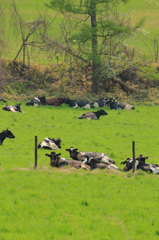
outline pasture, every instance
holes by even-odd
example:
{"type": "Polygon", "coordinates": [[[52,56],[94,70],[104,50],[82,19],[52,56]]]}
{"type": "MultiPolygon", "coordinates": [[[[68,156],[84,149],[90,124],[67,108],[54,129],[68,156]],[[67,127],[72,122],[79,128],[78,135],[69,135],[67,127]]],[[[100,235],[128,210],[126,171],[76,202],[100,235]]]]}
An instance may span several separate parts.
{"type": "MultiPolygon", "coordinates": [[[[126,158],[131,156],[131,141],[136,140],[136,155],[142,154],[149,156],[148,162],[159,163],[159,139],[158,134],[159,130],[158,119],[159,111],[159,106],[137,106],[134,111],[118,110],[114,111],[107,108],[102,108],[108,112],[108,116],[103,116],[98,120],[94,120],[77,119],[80,115],[89,110],[77,109],[72,109],[64,105],[59,107],[45,106],[33,107],[25,106],[24,101],[21,106],[23,113],[14,113],[1,110],[1,130],[8,128],[14,133],[16,139],[5,139],[4,143],[0,147],[1,151],[0,164],[0,185],[1,189],[0,200],[0,240],[13,240],[11,239],[23,240],[27,239],[32,240],[36,239],[45,240],[63,240],[67,239],[78,240],[92,240],[96,239],[103,240],[145,240],[150,239],[154,240],[159,238],[158,202],[159,196],[158,183],[159,179],[158,175],[148,174],[140,171],[135,173],[111,172],[108,170],[100,170],[86,171],[81,169],[75,170],[66,167],[62,169],[54,169],[49,166],[49,159],[44,155],[51,150],[38,149],[38,166],[37,170],[33,170],[34,153],[34,136],[38,135],[38,142],[42,141],[45,137],[60,137],[62,140],[62,147],[59,152],[61,152],[63,157],[69,157],[68,152],[64,150],[71,146],[76,147],[80,150],[105,152],[116,161],[116,165],[122,168],[120,162],[126,158]]],[[[0,108],[4,107],[6,103],[0,103],[0,108]]]]}

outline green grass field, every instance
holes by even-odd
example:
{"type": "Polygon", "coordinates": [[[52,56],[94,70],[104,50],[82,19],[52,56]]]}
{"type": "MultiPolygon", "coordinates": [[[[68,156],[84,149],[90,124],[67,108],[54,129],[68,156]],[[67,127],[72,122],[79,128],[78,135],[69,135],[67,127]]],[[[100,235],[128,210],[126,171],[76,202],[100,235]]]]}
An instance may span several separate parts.
{"type": "MultiPolygon", "coordinates": [[[[133,37],[127,40],[126,43],[133,48],[135,47],[140,55],[146,58],[153,61],[154,59],[155,48],[153,44],[154,38],[158,43],[159,35],[158,27],[159,21],[159,4],[158,0],[144,0],[140,1],[134,0],[129,0],[127,4],[119,6],[120,11],[126,18],[130,18],[130,23],[134,24],[142,18],[146,19],[145,20],[144,24],[133,37]]],[[[47,16],[47,19],[54,21],[50,30],[50,34],[52,34],[55,38],[60,32],[59,24],[62,20],[62,16],[56,12],[46,7],[46,4],[49,3],[49,0],[28,0],[26,3],[26,0],[16,0],[17,10],[18,8],[19,13],[25,21],[32,21],[36,19],[39,14],[47,16]]],[[[20,47],[21,43],[20,37],[13,26],[14,20],[12,16],[12,0],[6,0],[5,1],[0,0],[3,11],[5,15],[0,22],[4,22],[5,38],[6,45],[2,52],[2,57],[13,60],[15,56],[20,47]]],[[[46,51],[40,54],[40,56],[36,50],[32,56],[32,62],[43,64],[48,64],[52,63],[52,59],[49,58],[46,51]]]]}
{"type": "MultiPolygon", "coordinates": [[[[36,239],[45,240],[63,240],[67,239],[78,240],[92,240],[96,239],[103,240],[146,240],[148,239],[157,240],[159,236],[158,203],[159,198],[158,181],[158,176],[141,172],[132,173],[116,172],[112,172],[108,170],[102,170],[86,171],[81,169],[75,170],[69,168],[57,169],[49,167],[49,159],[44,155],[51,150],[38,149],[38,166],[37,170],[33,170],[34,156],[34,136],[38,135],[38,142],[42,141],[45,137],[60,137],[62,140],[62,147],[60,151],[63,157],[69,157],[68,152],[64,150],[72,145],[80,150],[105,152],[115,160],[117,165],[121,168],[120,162],[126,158],[131,156],[131,144],[134,139],[136,142],[136,155],[141,154],[149,156],[148,162],[159,163],[158,155],[159,149],[158,124],[159,106],[136,106],[136,109],[132,111],[114,111],[104,108],[109,113],[98,121],[84,120],[79,120],[77,116],[89,110],[76,109],[72,109],[66,106],[56,107],[47,106],[33,107],[27,107],[23,101],[22,106],[23,113],[12,113],[1,110],[1,130],[8,128],[15,134],[16,139],[6,139],[0,149],[1,149],[0,166],[0,186],[1,190],[0,199],[0,240],[23,240],[27,239],[32,240],[36,239]]],[[[0,108],[6,104],[1,103],[0,108]]]]}

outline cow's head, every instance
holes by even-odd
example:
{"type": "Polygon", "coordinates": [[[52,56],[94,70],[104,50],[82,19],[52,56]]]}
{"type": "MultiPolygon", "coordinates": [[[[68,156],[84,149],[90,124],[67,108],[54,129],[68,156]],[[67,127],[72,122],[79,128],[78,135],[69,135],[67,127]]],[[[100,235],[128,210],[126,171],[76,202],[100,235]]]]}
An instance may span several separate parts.
{"type": "Polygon", "coordinates": [[[46,154],[44,155],[50,157],[50,166],[57,166],[58,165],[59,157],[61,154],[61,153],[56,154],[55,152],[51,152],[50,154],[46,154]]]}
{"type": "Polygon", "coordinates": [[[149,158],[147,156],[145,157],[142,155],[140,155],[135,159],[145,163],[145,160],[149,158]]]}
{"type": "Polygon", "coordinates": [[[3,132],[7,138],[15,138],[14,134],[8,129],[4,130],[3,131],[3,132]]]}
{"type": "Polygon", "coordinates": [[[45,96],[44,96],[39,97],[38,95],[38,99],[39,99],[41,104],[44,105],[46,105],[46,100],[45,96]]]}
{"type": "Polygon", "coordinates": [[[72,159],[76,159],[78,153],[79,153],[77,148],[69,147],[71,148],[65,150],[68,151],[70,155],[70,156],[72,159]]]}
{"type": "Polygon", "coordinates": [[[20,103],[18,104],[16,104],[15,107],[17,112],[22,112],[21,109],[20,105],[22,104],[20,103]]]}

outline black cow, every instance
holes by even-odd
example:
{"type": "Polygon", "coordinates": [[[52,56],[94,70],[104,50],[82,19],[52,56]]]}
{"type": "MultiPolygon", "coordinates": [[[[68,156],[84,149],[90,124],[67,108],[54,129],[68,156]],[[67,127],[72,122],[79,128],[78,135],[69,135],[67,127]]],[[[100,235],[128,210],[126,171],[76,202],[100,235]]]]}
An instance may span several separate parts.
{"type": "Polygon", "coordinates": [[[71,148],[65,150],[69,152],[71,158],[75,160],[83,161],[87,159],[85,158],[91,158],[95,160],[100,163],[100,162],[107,163],[115,164],[114,160],[110,159],[107,155],[108,154],[96,152],[79,151],[78,150],[77,148],[69,147],[71,148]]]}
{"type": "MultiPolygon", "coordinates": [[[[145,160],[149,158],[148,157],[144,157],[141,155],[135,159],[135,169],[139,169],[144,171],[152,173],[159,174],[159,165],[150,163],[145,163],[145,160]]],[[[125,164],[125,168],[124,166],[123,171],[129,171],[133,169],[133,159],[129,158],[128,158],[123,162],[121,162],[121,164],[125,164]]]]}
{"type": "Polygon", "coordinates": [[[42,142],[38,144],[38,148],[48,149],[53,150],[59,150],[61,147],[61,139],[59,138],[54,139],[56,138],[45,138],[42,142]]]}
{"type": "Polygon", "coordinates": [[[2,145],[4,140],[7,138],[15,138],[14,134],[8,129],[4,130],[0,133],[0,145],[2,145]]]}
{"type": "Polygon", "coordinates": [[[81,161],[67,159],[60,157],[61,153],[56,154],[55,152],[51,152],[50,154],[44,154],[49,157],[50,157],[50,166],[55,167],[59,167],[57,168],[64,166],[69,166],[67,165],[74,167],[78,169],[79,168],[90,169],[90,167],[86,165],[81,161]]]}
{"type": "Polygon", "coordinates": [[[107,115],[109,114],[102,109],[99,110],[95,112],[88,112],[83,114],[78,118],[81,119],[88,119],[97,120],[103,115],[107,115]]]}
{"type": "Polygon", "coordinates": [[[20,105],[22,105],[20,104],[22,103],[18,104],[11,106],[13,105],[7,105],[1,109],[8,111],[15,112],[22,112],[21,109],[20,105]]]}

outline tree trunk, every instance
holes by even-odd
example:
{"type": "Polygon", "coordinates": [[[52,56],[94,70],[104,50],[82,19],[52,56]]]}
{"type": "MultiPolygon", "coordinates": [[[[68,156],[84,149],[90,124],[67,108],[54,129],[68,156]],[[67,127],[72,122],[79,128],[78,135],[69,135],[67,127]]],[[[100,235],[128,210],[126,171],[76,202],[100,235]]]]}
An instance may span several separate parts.
{"type": "Polygon", "coordinates": [[[98,93],[98,81],[99,65],[100,65],[99,62],[98,45],[97,32],[97,28],[96,11],[96,0],[90,0],[90,15],[91,19],[92,37],[91,45],[92,49],[92,92],[94,93],[98,93]]]}

